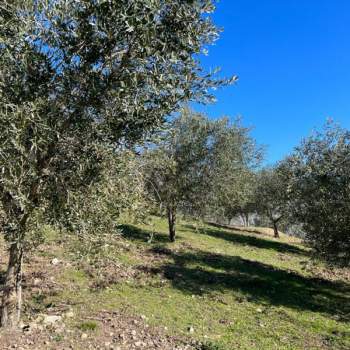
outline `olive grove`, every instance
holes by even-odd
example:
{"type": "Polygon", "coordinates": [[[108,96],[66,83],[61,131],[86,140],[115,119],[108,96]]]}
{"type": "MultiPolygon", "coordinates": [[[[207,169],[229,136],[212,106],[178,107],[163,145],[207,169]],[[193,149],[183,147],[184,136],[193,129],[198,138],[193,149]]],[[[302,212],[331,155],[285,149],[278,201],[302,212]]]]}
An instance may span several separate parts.
{"type": "Polygon", "coordinates": [[[194,56],[218,38],[218,31],[208,15],[215,9],[211,0],[182,1],[178,0],[164,1],[125,0],[121,1],[87,0],[43,1],[14,1],[1,2],[0,10],[0,190],[2,218],[1,227],[9,247],[9,261],[5,279],[1,310],[1,326],[14,328],[20,320],[21,302],[22,261],[26,251],[26,241],[42,222],[71,226],[70,217],[79,218],[79,196],[104,178],[105,159],[135,144],[163,123],[167,115],[178,109],[184,101],[193,100],[208,102],[212,100],[209,89],[230,81],[216,79],[201,70],[200,62],[194,56]]]}

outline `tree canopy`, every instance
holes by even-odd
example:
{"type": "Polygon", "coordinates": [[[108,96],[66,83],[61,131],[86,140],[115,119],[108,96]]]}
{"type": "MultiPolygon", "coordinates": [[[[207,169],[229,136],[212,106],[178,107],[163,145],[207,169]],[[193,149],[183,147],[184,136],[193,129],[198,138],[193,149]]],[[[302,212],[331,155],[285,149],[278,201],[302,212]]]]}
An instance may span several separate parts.
{"type": "Polygon", "coordinates": [[[282,163],[290,177],[287,186],[290,203],[291,218],[302,224],[306,237],[307,242],[315,249],[317,256],[324,258],[331,262],[348,265],[350,260],[350,234],[349,230],[350,220],[350,137],[350,132],[332,123],[328,123],[322,131],[317,131],[311,136],[303,141],[301,145],[296,148],[295,152],[282,163]]]}
{"type": "Polygon", "coordinates": [[[167,210],[169,222],[169,231],[171,240],[175,240],[175,216],[178,209],[185,213],[197,218],[219,214],[230,215],[234,216],[237,212],[237,208],[246,201],[245,183],[249,174],[258,163],[261,155],[261,151],[249,135],[249,129],[244,127],[238,122],[230,123],[228,119],[211,120],[203,114],[197,113],[184,109],[178,118],[174,119],[158,144],[145,154],[150,187],[155,199],[163,205],[167,210]]]}

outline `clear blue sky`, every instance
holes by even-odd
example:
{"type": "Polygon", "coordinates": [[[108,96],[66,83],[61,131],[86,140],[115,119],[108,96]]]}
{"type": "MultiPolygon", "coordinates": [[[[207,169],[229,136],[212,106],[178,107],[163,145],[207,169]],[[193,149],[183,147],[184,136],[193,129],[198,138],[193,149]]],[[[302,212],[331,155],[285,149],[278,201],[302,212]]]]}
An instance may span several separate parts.
{"type": "Polygon", "coordinates": [[[245,125],[256,126],[253,135],[259,143],[268,145],[267,162],[272,163],[287,154],[306,136],[315,128],[323,125],[327,118],[331,117],[345,127],[350,129],[350,0],[220,0],[214,18],[215,23],[224,29],[220,39],[209,51],[209,56],[202,59],[205,68],[221,67],[224,75],[238,74],[239,80],[237,85],[225,88],[216,94],[218,100],[215,105],[195,108],[205,112],[214,118],[226,115],[233,117],[241,114],[245,125]]]}

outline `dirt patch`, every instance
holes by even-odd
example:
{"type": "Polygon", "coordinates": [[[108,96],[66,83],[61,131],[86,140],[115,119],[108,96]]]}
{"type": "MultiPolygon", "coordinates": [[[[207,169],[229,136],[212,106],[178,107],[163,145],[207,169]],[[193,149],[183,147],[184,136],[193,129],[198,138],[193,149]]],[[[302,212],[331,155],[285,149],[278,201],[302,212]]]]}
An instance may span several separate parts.
{"type": "Polygon", "coordinates": [[[50,326],[45,327],[38,325],[25,327],[21,332],[6,332],[0,333],[0,342],[2,350],[9,349],[33,349],[37,350],[58,349],[62,350],[69,349],[106,349],[115,350],[138,349],[187,350],[198,349],[198,344],[192,343],[187,339],[183,339],[167,335],[162,329],[151,327],[147,324],[147,320],[144,316],[134,317],[129,316],[123,313],[115,312],[102,311],[94,316],[81,321],[81,330],[78,326],[70,327],[60,322],[50,326]]]}
{"type": "MultiPolygon", "coordinates": [[[[113,312],[105,311],[100,311],[96,314],[85,316],[75,314],[68,316],[71,311],[71,305],[66,305],[63,300],[57,305],[46,305],[46,297],[60,293],[68,286],[58,282],[57,278],[64,270],[78,267],[74,261],[65,260],[61,254],[57,254],[58,258],[53,258],[63,247],[44,246],[41,251],[50,251],[49,255],[39,255],[28,257],[25,262],[23,281],[23,291],[25,303],[23,311],[23,324],[19,331],[10,331],[0,330],[0,350],[13,349],[23,349],[40,350],[55,349],[59,350],[102,349],[116,350],[137,349],[185,350],[198,349],[198,344],[189,339],[171,336],[166,331],[165,327],[152,327],[147,324],[147,318],[141,315],[132,317],[127,310],[113,312]]],[[[79,270],[84,272],[90,280],[89,289],[100,289],[125,280],[136,280],[142,279],[148,274],[137,266],[133,267],[127,267],[123,264],[107,263],[97,269],[87,266],[79,266],[79,270]]],[[[142,257],[148,267],[152,266],[163,257],[142,250],[142,257]]],[[[0,271],[5,271],[7,259],[3,243],[0,247],[0,271]]]]}

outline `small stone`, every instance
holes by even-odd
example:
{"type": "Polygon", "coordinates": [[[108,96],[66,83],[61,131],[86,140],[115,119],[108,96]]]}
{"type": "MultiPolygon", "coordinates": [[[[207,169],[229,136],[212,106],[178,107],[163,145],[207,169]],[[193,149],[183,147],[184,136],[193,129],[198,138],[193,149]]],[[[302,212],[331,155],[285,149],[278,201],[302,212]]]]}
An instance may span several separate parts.
{"type": "Polygon", "coordinates": [[[88,335],[85,333],[84,332],[81,336],[82,341],[83,340],[88,338],[88,335]]]}
{"type": "Polygon", "coordinates": [[[66,318],[73,318],[74,316],[74,312],[72,311],[68,311],[65,315],[66,318]]]}
{"type": "Polygon", "coordinates": [[[60,261],[56,258],[55,258],[51,260],[51,264],[54,265],[58,265],[60,261]]]}
{"type": "Polygon", "coordinates": [[[260,308],[259,307],[256,311],[260,313],[262,313],[264,311],[260,308]]]}
{"type": "Polygon", "coordinates": [[[194,332],[194,328],[191,326],[189,326],[187,330],[188,330],[189,333],[193,334],[194,332]]]}
{"type": "Polygon", "coordinates": [[[64,328],[62,326],[61,328],[57,328],[55,329],[55,333],[60,334],[62,334],[64,332],[64,328]]]}
{"type": "Polygon", "coordinates": [[[34,286],[37,286],[41,284],[41,279],[37,278],[35,278],[33,282],[34,286]]]}
{"type": "Polygon", "coordinates": [[[55,323],[60,322],[62,320],[62,316],[56,315],[46,315],[45,317],[44,315],[43,323],[46,325],[51,325],[55,323]]]}

